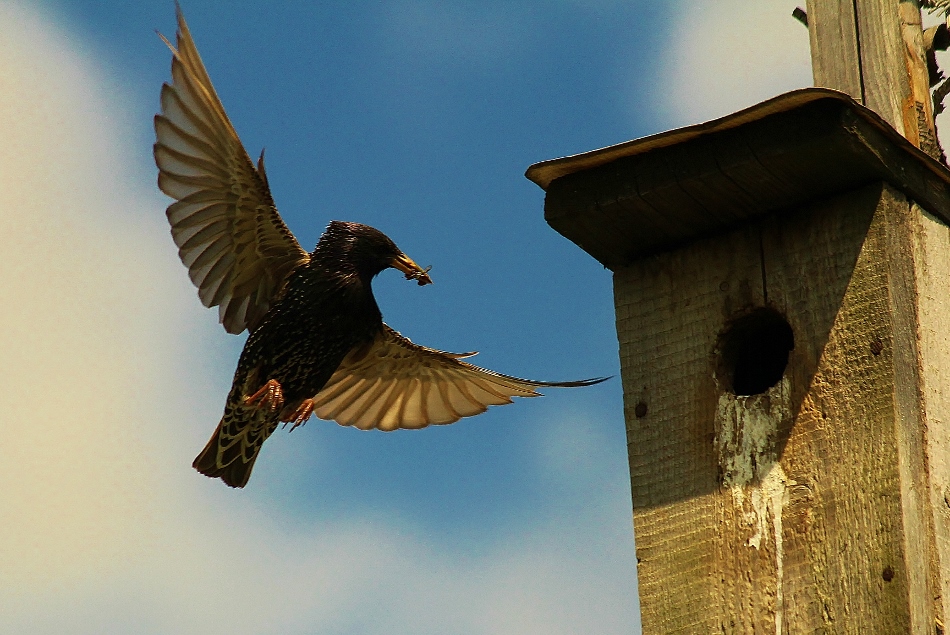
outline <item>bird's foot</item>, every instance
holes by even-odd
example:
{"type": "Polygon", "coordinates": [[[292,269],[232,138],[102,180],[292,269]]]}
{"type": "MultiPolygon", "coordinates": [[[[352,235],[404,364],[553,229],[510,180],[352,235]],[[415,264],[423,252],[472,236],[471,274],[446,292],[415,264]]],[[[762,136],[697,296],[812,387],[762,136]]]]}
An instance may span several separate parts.
{"type": "Polygon", "coordinates": [[[290,431],[292,432],[295,428],[304,424],[312,414],[314,409],[314,404],[313,400],[308,398],[304,400],[301,403],[285,421],[285,428],[288,422],[292,424],[290,431]]]}
{"type": "Polygon", "coordinates": [[[272,412],[279,410],[284,405],[284,398],[281,386],[278,381],[274,379],[270,379],[257,391],[246,398],[244,403],[249,406],[257,404],[257,408],[267,408],[272,412]]]}

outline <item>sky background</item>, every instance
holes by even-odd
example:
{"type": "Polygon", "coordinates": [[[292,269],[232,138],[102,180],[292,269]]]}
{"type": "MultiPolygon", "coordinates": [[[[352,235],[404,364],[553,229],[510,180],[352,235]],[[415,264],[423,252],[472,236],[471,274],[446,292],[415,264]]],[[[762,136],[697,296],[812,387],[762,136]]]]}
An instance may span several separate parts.
{"type": "MultiPolygon", "coordinates": [[[[170,54],[153,31],[174,36],[174,2],[0,1],[0,384],[4,389],[0,427],[0,632],[77,633],[604,634],[639,632],[634,550],[620,380],[522,401],[449,426],[393,433],[363,432],[314,419],[293,434],[277,433],[266,443],[247,489],[233,490],[190,469],[220,416],[244,337],[228,336],[196,298],[169,234],[150,150],[160,85],[169,78],[170,54]]],[[[716,117],[810,82],[807,30],[789,16],[795,3],[586,1],[514,2],[186,2],[183,11],[224,105],[252,157],[266,145],[270,185],[284,220],[308,251],[332,218],[376,225],[432,274],[435,284],[421,289],[390,270],[376,280],[375,291],[387,323],[419,343],[447,350],[480,350],[476,363],[507,373],[550,381],[619,374],[610,273],[543,222],[543,192],[522,176],[528,165],[716,117]]]]}

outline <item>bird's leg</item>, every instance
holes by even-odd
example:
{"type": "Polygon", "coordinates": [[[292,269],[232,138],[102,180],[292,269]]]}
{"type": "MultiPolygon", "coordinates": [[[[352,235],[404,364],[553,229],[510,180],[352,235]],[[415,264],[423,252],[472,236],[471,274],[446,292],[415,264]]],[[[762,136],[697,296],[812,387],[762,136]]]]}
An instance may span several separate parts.
{"type": "Polygon", "coordinates": [[[291,432],[297,427],[304,424],[312,414],[314,409],[314,404],[313,400],[308,398],[302,401],[301,403],[285,421],[285,423],[292,423],[291,432]]]}
{"type": "Polygon", "coordinates": [[[282,389],[278,381],[274,379],[270,379],[257,391],[246,398],[244,403],[249,406],[257,403],[259,408],[269,408],[272,412],[278,410],[283,406],[284,400],[282,389]]]}

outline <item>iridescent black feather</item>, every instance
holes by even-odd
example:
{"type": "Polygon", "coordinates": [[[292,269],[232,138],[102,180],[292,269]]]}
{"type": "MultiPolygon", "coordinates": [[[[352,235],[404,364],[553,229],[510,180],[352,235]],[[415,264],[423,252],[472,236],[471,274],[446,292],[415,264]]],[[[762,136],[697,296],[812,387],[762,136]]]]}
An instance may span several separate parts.
{"type": "Polygon", "coordinates": [[[219,477],[231,487],[243,487],[247,481],[261,445],[278,426],[281,414],[317,393],[326,383],[349,351],[370,344],[383,328],[382,316],[372,292],[371,280],[401,254],[394,243],[380,231],[366,225],[334,221],[328,227],[308,261],[291,274],[283,295],[270,309],[257,329],[250,334],[240,357],[222,419],[210,442],[194,462],[194,468],[210,477],[219,477]],[[245,404],[245,400],[273,378],[282,388],[286,406],[274,411],[245,404]]]}

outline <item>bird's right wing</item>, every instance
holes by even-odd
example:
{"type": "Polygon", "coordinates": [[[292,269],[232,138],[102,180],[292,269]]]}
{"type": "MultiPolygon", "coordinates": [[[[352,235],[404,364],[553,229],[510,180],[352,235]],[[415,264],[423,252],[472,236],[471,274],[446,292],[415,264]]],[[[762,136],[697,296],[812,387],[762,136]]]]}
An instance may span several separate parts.
{"type": "Polygon", "coordinates": [[[181,257],[205,307],[219,306],[219,319],[229,333],[239,333],[245,329],[254,330],[270,306],[278,299],[291,272],[310,259],[280,218],[269,191],[262,156],[256,169],[240,141],[208,76],[179,7],[177,48],[163,38],[173,52],[171,84],[164,84],[161,93],[161,114],[155,116],[156,142],[153,153],[159,170],[158,187],[177,201],[168,207],[167,216],[181,257]]]}
{"type": "Polygon", "coordinates": [[[313,398],[315,414],[320,418],[363,429],[376,428],[387,431],[402,428],[421,428],[433,424],[447,424],[485,411],[488,406],[511,403],[513,397],[537,397],[536,387],[571,387],[595,384],[606,379],[601,378],[571,382],[543,382],[522,379],[497,373],[460,360],[475,353],[457,354],[440,351],[415,344],[386,325],[371,345],[353,351],[347,356],[321,391],[313,398]]]}

